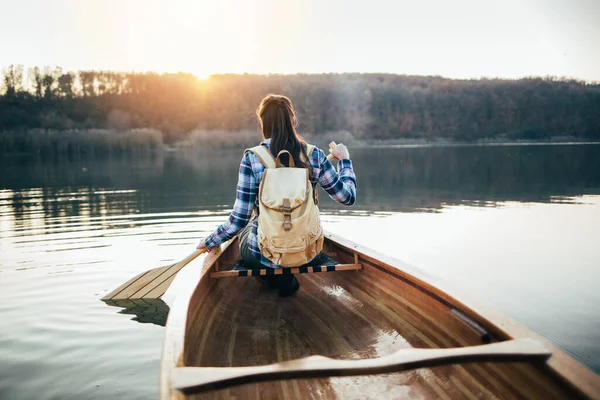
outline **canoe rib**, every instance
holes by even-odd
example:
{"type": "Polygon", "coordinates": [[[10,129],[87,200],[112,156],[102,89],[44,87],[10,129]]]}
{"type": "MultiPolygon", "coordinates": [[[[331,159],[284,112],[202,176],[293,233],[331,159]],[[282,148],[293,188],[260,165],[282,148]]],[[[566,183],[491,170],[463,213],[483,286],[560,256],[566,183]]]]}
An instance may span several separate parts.
{"type": "MultiPolygon", "coordinates": [[[[167,320],[161,367],[160,399],[167,400],[190,398],[176,388],[190,387],[185,392],[202,391],[201,397],[281,398],[320,393],[320,397],[337,398],[357,391],[375,398],[395,398],[404,396],[407,387],[426,398],[493,397],[494,392],[508,398],[600,398],[600,378],[568,356],[546,339],[498,312],[442,290],[446,285],[414,267],[328,232],[323,250],[341,263],[362,263],[361,274],[308,274],[301,277],[303,288],[296,297],[281,300],[256,279],[214,279],[210,277],[217,262],[223,267],[230,267],[240,259],[237,238],[223,245],[204,260],[196,287],[180,292],[167,320]],[[378,332],[395,332],[400,332],[414,351],[445,350],[476,345],[488,334],[492,342],[502,344],[513,339],[532,338],[551,352],[552,356],[524,356],[523,363],[473,363],[463,366],[460,356],[451,361],[423,361],[425,366],[450,364],[443,368],[433,368],[434,378],[406,380],[419,371],[410,371],[400,374],[366,376],[359,378],[310,379],[311,375],[300,375],[309,379],[295,379],[289,376],[268,379],[293,379],[234,386],[218,391],[219,382],[209,383],[210,389],[197,379],[211,376],[213,371],[269,367],[273,362],[310,361],[313,354],[330,357],[317,358],[321,371],[324,362],[356,361],[355,354],[362,361],[379,360],[379,354],[394,354],[404,343],[386,343],[387,336],[381,337],[386,349],[369,347],[367,353],[358,343],[373,344],[372,338],[380,339],[378,332]],[[258,338],[257,347],[244,344],[251,338],[258,338]],[[275,330],[283,332],[283,336],[263,334],[275,330]],[[368,328],[350,331],[353,323],[368,328]],[[322,332],[325,340],[311,341],[322,332]],[[438,379],[447,379],[448,385],[440,386],[438,379]],[[388,394],[380,393],[381,386],[390,389],[388,394]],[[263,318],[265,308],[273,318],[263,318]],[[239,299],[248,295],[249,304],[239,299]],[[339,386],[341,380],[351,384],[339,386]]],[[[508,361],[512,359],[497,357],[496,361],[508,361]]],[[[401,371],[416,365],[393,369],[401,371]]],[[[379,371],[372,370],[364,374],[374,374],[379,371]]],[[[469,361],[493,361],[487,359],[469,361]]]]}
{"type": "Polygon", "coordinates": [[[535,340],[528,339],[518,339],[493,344],[445,349],[402,349],[390,355],[373,359],[351,360],[338,360],[321,356],[314,356],[278,363],[253,367],[184,367],[176,368],[172,377],[172,387],[187,394],[208,390],[221,389],[243,384],[277,380],[303,378],[318,378],[395,372],[427,366],[435,366],[458,362],[525,361],[544,360],[551,356],[551,352],[535,340]]]}

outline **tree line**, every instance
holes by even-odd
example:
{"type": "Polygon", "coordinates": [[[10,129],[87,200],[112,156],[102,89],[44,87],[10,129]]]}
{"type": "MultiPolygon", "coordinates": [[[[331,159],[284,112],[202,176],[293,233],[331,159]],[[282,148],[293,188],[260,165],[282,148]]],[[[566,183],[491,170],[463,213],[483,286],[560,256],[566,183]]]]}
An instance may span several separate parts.
{"type": "Polygon", "coordinates": [[[515,80],[492,79],[456,80],[433,76],[346,73],[340,74],[252,75],[213,75],[204,81],[189,73],[129,73],[105,71],[64,72],[60,67],[32,68],[26,71],[22,65],[11,65],[3,70],[0,104],[0,132],[15,134],[29,130],[57,130],[112,129],[118,131],[145,128],[161,131],[164,142],[171,143],[184,138],[193,130],[237,131],[257,128],[254,111],[262,97],[269,93],[281,93],[290,97],[299,111],[300,132],[315,135],[331,131],[347,131],[359,139],[446,138],[452,140],[509,139],[547,139],[563,136],[579,139],[600,139],[600,84],[568,79],[534,77],[515,80]]]}

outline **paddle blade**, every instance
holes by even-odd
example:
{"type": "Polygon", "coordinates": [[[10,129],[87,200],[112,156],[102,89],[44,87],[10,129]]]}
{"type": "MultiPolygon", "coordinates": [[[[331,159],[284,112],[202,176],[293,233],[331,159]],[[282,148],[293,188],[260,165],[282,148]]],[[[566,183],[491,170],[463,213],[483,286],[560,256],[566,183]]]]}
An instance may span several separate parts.
{"type": "Polygon", "coordinates": [[[166,291],[174,279],[177,273],[186,265],[206,250],[196,250],[185,259],[177,263],[162,267],[151,269],[135,276],[102,298],[101,301],[111,301],[130,299],[159,299],[166,291]]]}

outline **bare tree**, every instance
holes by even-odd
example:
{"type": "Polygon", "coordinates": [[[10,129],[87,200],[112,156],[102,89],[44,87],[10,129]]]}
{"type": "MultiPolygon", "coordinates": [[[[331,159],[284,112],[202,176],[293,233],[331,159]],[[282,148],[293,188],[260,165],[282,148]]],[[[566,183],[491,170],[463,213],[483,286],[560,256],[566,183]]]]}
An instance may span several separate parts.
{"type": "Polygon", "coordinates": [[[23,78],[23,65],[11,65],[3,71],[4,79],[3,77],[4,84],[3,84],[5,92],[7,97],[13,97],[19,92],[23,90],[23,86],[22,82],[23,78]]]}
{"type": "Polygon", "coordinates": [[[29,80],[31,85],[33,85],[34,93],[36,97],[40,98],[42,97],[43,89],[43,79],[42,74],[39,68],[37,66],[32,69],[30,69],[28,74],[29,76],[29,80]]]}
{"type": "Polygon", "coordinates": [[[62,68],[58,67],[53,70],[52,68],[48,66],[44,68],[44,72],[42,78],[42,83],[44,90],[44,98],[50,99],[55,96],[58,88],[57,85],[58,78],[62,73],[62,68]]]}
{"type": "Polygon", "coordinates": [[[95,96],[96,92],[95,88],[96,76],[96,71],[79,71],[79,77],[82,88],[82,92],[84,97],[91,96],[95,96]]]}
{"type": "Polygon", "coordinates": [[[58,92],[61,97],[73,98],[74,93],[73,89],[75,77],[73,73],[68,72],[61,74],[58,78],[58,92]]]}

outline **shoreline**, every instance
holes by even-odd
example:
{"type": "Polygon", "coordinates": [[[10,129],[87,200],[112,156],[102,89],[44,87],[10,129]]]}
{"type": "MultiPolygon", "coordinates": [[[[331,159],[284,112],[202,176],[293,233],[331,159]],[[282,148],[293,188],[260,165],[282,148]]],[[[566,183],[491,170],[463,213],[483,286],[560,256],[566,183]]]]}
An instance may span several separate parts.
{"type": "Polygon", "coordinates": [[[410,148],[433,147],[476,147],[515,146],[533,146],[564,145],[600,145],[600,141],[587,140],[583,141],[572,140],[566,141],[546,140],[532,141],[534,140],[513,141],[508,140],[504,141],[483,141],[471,142],[459,141],[437,142],[433,141],[422,143],[391,143],[382,142],[380,143],[367,143],[353,144],[352,147],[363,148],[410,148]]]}
{"type": "MultiPolygon", "coordinates": [[[[184,139],[169,143],[164,142],[164,135],[160,130],[145,128],[127,130],[105,129],[59,130],[30,130],[22,132],[8,131],[0,131],[0,154],[4,156],[37,155],[45,157],[80,156],[107,157],[120,156],[153,155],[171,153],[183,153],[227,150],[232,149],[239,150],[253,146],[261,141],[260,132],[252,130],[233,131],[219,130],[196,130],[188,133],[184,139]]],[[[304,139],[322,149],[327,149],[330,142],[344,143],[350,148],[420,148],[445,147],[535,146],[568,145],[599,145],[600,141],[592,138],[586,139],[566,135],[539,139],[511,139],[503,135],[475,140],[460,140],[441,137],[421,138],[359,139],[347,131],[328,131],[318,134],[304,133],[304,139]]]]}

